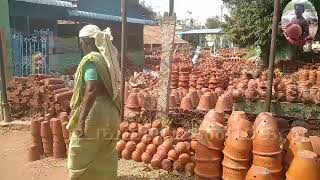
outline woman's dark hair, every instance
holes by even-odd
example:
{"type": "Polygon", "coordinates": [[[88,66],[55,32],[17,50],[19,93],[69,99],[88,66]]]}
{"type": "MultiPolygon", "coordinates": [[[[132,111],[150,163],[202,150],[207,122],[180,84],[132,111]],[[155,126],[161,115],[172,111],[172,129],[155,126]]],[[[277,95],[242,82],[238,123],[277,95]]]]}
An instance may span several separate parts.
{"type": "Polygon", "coordinates": [[[93,51],[99,52],[99,51],[95,44],[95,39],[94,38],[86,37],[81,37],[80,40],[81,41],[91,48],[93,51]]]}

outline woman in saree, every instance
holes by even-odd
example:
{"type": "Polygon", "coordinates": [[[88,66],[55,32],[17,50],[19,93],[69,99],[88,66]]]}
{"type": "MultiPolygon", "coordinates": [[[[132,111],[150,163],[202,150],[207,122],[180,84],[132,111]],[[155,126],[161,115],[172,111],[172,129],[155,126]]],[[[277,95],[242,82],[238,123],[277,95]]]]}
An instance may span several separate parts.
{"type": "Polygon", "coordinates": [[[120,117],[120,103],[119,99],[120,79],[120,70],[117,58],[117,50],[111,43],[112,38],[110,30],[101,31],[96,25],[87,25],[80,30],[79,34],[81,46],[85,56],[81,60],[75,75],[75,80],[74,93],[70,103],[72,111],[71,117],[67,129],[72,132],[70,141],[68,157],[68,165],[69,175],[71,180],[112,180],[117,178],[117,154],[115,148],[118,136],[118,128],[120,117]]]}

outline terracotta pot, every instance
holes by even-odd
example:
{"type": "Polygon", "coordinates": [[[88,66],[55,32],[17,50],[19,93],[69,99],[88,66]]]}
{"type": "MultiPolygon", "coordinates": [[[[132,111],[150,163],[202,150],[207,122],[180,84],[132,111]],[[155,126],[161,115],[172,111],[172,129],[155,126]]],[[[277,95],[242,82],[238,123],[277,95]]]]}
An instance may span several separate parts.
{"type": "Polygon", "coordinates": [[[142,153],[138,151],[134,151],[132,154],[132,158],[131,156],[132,160],[133,160],[137,162],[141,162],[142,161],[141,158],[142,153]]]}
{"type": "Polygon", "coordinates": [[[309,138],[311,141],[314,152],[318,155],[319,158],[320,156],[320,137],[318,136],[310,136],[309,138]]]}
{"type": "Polygon", "coordinates": [[[28,161],[33,161],[40,160],[40,153],[37,146],[35,145],[33,145],[29,147],[28,150],[28,161]]]}
{"type": "Polygon", "coordinates": [[[181,109],[190,111],[193,110],[193,105],[190,97],[188,96],[186,96],[182,98],[180,107],[181,109]]]}
{"type": "Polygon", "coordinates": [[[53,137],[52,132],[50,127],[50,123],[48,121],[44,121],[42,122],[41,123],[41,137],[43,138],[52,139],[52,135],[53,137]]]}
{"type": "Polygon", "coordinates": [[[148,134],[148,128],[144,126],[140,126],[138,129],[138,134],[139,132],[140,137],[145,136],[143,135],[148,134]]]}
{"type": "Polygon", "coordinates": [[[183,164],[181,160],[176,160],[178,161],[174,161],[173,165],[173,169],[176,171],[180,172],[184,170],[184,162],[183,164]]]}
{"type": "Polygon", "coordinates": [[[231,100],[229,95],[225,94],[224,94],[220,96],[217,101],[215,108],[218,112],[231,112],[232,110],[233,104],[231,100]]]}
{"type": "Polygon", "coordinates": [[[177,105],[181,105],[180,104],[182,98],[180,98],[180,96],[179,91],[175,89],[175,90],[172,91],[172,93],[175,97],[175,100],[177,101],[175,101],[177,105]]]}
{"type": "Polygon", "coordinates": [[[140,111],[140,107],[141,108],[139,103],[138,94],[136,93],[131,93],[128,97],[126,103],[126,108],[136,111],[140,111]]]}
{"type": "Polygon", "coordinates": [[[129,151],[129,152],[133,152],[136,148],[136,143],[132,141],[130,141],[126,143],[125,149],[129,151]]]}
{"type": "Polygon", "coordinates": [[[299,153],[297,152],[304,150],[313,151],[313,149],[312,144],[310,139],[306,137],[298,137],[294,139],[293,139],[290,144],[289,147],[287,154],[289,159],[287,160],[291,161],[293,158],[295,156],[299,153]]]}
{"type": "Polygon", "coordinates": [[[126,149],[124,149],[121,153],[121,157],[124,159],[128,160],[132,157],[131,156],[132,153],[126,149]]]}
{"type": "Polygon", "coordinates": [[[187,152],[187,148],[185,143],[183,142],[178,142],[175,147],[176,152],[180,154],[186,152],[187,152]]]}
{"type": "Polygon", "coordinates": [[[183,154],[180,154],[179,159],[183,164],[184,165],[188,162],[190,161],[190,157],[189,154],[185,153],[181,153],[183,154]]]}
{"type": "Polygon", "coordinates": [[[191,162],[190,162],[186,164],[184,170],[186,171],[184,172],[189,172],[192,176],[194,173],[195,163],[191,162]]]}
{"type": "Polygon", "coordinates": [[[246,113],[243,111],[233,111],[230,116],[228,120],[228,125],[231,123],[235,122],[237,123],[240,118],[243,119],[249,120],[248,119],[246,113]]]}
{"type": "Polygon", "coordinates": [[[205,115],[204,120],[207,121],[214,121],[219,123],[223,125],[225,124],[224,114],[222,112],[218,112],[213,109],[211,110],[205,115]]]}
{"type": "Polygon", "coordinates": [[[213,106],[211,94],[212,93],[208,92],[201,96],[201,98],[197,108],[197,110],[206,111],[210,109],[211,109],[215,108],[213,106]]]}
{"type": "Polygon", "coordinates": [[[124,140],[126,142],[130,141],[130,136],[132,135],[128,132],[124,132],[122,135],[122,140],[124,140]]]}
{"type": "Polygon", "coordinates": [[[157,136],[153,138],[153,144],[157,146],[161,145],[164,141],[162,137],[161,136],[157,136]]]}
{"type": "Polygon", "coordinates": [[[280,154],[281,153],[280,144],[280,138],[279,131],[275,131],[274,129],[257,129],[253,137],[253,151],[251,151],[255,154],[268,156],[280,154]]]}
{"type": "Polygon", "coordinates": [[[226,136],[227,138],[231,133],[236,132],[243,132],[247,133],[248,137],[252,137],[253,133],[252,127],[252,123],[248,120],[240,118],[237,122],[233,121],[230,123],[228,125],[226,136]]]}
{"type": "Polygon", "coordinates": [[[162,128],[162,124],[160,120],[156,120],[152,122],[152,128],[162,129],[160,128],[162,128]]]}
{"type": "Polygon", "coordinates": [[[32,122],[31,120],[30,132],[31,130],[31,135],[39,137],[41,137],[41,122],[38,120],[33,120],[32,122]]]}
{"type": "Polygon", "coordinates": [[[223,173],[222,178],[228,180],[228,179],[233,180],[241,180],[245,179],[246,175],[248,171],[248,169],[240,169],[232,168],[225,166],[223,166],[223,173]]]}
{"type": "Polygon", "coordinates": [[[149,134],[147,134],[143,136],[141,140],[141,142],[144,142],[146,144],[150,144],[151,143],[153,139],[152,138],[149,134]]]}
{"type": "Polygon", "coordinates": [[[151,163],[152,168],[155,169],[159,169],[161,166],[161,160],[157,158],[153,158],[150,163],[151,163]]]}
{"type": "Polygon", "coordinates": [[[288,142],[287,140],[285,147],[285,148],[289,148],[288,147],[292,141],[298,137],[305,137],[308,132],[309,131],[305,128],[300,126],[298,126],[291,128],[291,129],[287,137],[288,142]]]}
{"type": "Polygon", "coordinates": [[[161,166],[164,170],[169,171],[172,169],[172,165],[173,165],[171,161],[168,159],[164,159],[161,164],[161,166]]]}
{"type": "Polygon", "coordinates": [[[256,166],[252,166],[249,170],[246,176],[245,180],[272,180],[272,177],[269,170],[265,168],[256,166]]]}
{"type": "Polygon", "coordinates": [[[211,161],[207,161],[199,159],[196,158],[196,166],[194,170],[196,175],[203,177],[213,178],[217,177],[221,177],[221,169],[222,171],[221,161],[220,159],[216,159],[211,161]]]}
{"type": "Polygon", "coordinates": [[[139,143],[138,143],[136,147],[136,151],[142,152],[141,153],[146,151],[147,146],[148,145],[142,142],[141,142],[139,143]]]}
{"type": "Polygon", "coordinates": [[[235,101],[239,101],[243,99],[244,95],[244,91],[241,89],[234,89],[233,91],[232,89],[232,94],[233,98],[235,101]]]}
{"type": "Polygon", "coordinates": [[[138,123],[132,122],[132,124],[131,122],[129,126],[129,130],[132,134],[132,132],[138,132],[138,127],[139,129],[138,123]]]}
{"type": "Polygon", "coordinates": [[[129,122],[125,121],[121,122],[119,126],[120,130],[120,132],[121,134],[125,132],[129,131],[129,122]]]}
{"type": "Polygon", "coordinates": [[[147,124],[143,125],[149,129],[153,128],[152,127],[152,124],[150,123],[145,123],[147,124]]]}
{"type": "Polygon", "coordinates": [[[278,124],[278,120],[277,122],[276,118],[271,118],[273,119],[267,119],[260,121],[255,130],[256,131],[260,129],[272,129],[276,131],[279,131],[278,124]]]}
{"type": "Polygon", "coordinates": [[[179,106],[177,104],[175,95],[171,94],[169,100],[169,109],[175,109],[179,106]]]}
{"type": "Polygon", "coordinates": [[[319,180],[320,178],[320,173],[319,168],[320,170],[320,165],[319,160],[314,152],[304,150],[299,152],[298,153],[293,160],[286,174],[287,179],[290,180],[298,180],[302,179],[315,180],[319,180]]]}
{"type": "Polygon", "coordinates": [[[222,159],[222,154],[221,150],[219,150],[211,149],[198,142],[197,145],[197,146],[195,150],[195,156],[198,160],[199,159],[207,161],[213,161],[217,159],[223,160],[222,159]]]}
{"type": "Polygon", "coordinates": [[[131,132],[130,139],[130,140],[136,142],[134,143],[139,143],[141,138],[142,137],[138,134],[140,133],[134,132],[132,134],[131,132]]]}
{"type": "Polygon", "coordinates": [[[152,158],[151,154],[147,153],[149,152],[144,152],[143,154],[142,152],[141,158],[142,162],[147,163],[145,164],[149,164],[150,163],[152,158]]]}
{"type": "Polygon", "coordinates": [[[149,144],[147,147],[146,152],[151,155],[154,155],[156,153],[157,149],[157,147],[153,144],[149,144]]]}
{"type": "Polygon", "coordinates": [[[265,156],[255,155],[254,153],[253,158],[253,165],[256,166],[264,167],[272,171],[282,170],[282,154],[280,154],[272,156],[265,156]]]}
{"type": "Polygon", "coordinates": [[[273,180],[283,180],[284,178],[284,174],[282,169],[280,170],[270,171],[270,173],[272,177],[273,180]]]}
{"type": "Polygon", "coordinates": [[[166,159],[168,156],[168,152],[166,150],[160,149],[161,150],[157,151],[157,154],[160,160],[166,159]]]}
{"type": "Polygon", "coordinates": [[[170,129],[171,128],[164,128],[160,131],[160,135],[164,138],[164,137],[168,137],[172,135],[172,133],[170,129]]]}
{"type": "Polygon", "coordinates": [[[168,153],[168,159],[170,160],[175,161],[179,158],[179,154],[175,151],[177,150],[171,149],[168,153]]]}
{"type": "Polygon", "coordinates": [[[191,99],[193,106],[193,108],[196,108],[198,106],[200,99],[200,97],[198,95],[197,90],[191,90],[193,89],[189,90],[189,96],[191,99]]]}
{"type": "Polygon", "coordinates": [[[249,138],[247,133],[242,133],[233,133],[227,138],[225,147],[223,151],[224,155],[225,155],[232,159],[239,161],[249,161],[250,159],[252,147],[251,139],[249,138]]]}
{"type": "Polygon", "coordinates": [[[159,135],[160,134],[158,129],[156,128],[153,128],[149,129],[149,134],[151,137],[152,138],[153,138],[159,135]]]}
{"type": "Polygon", "coordinates": [[[198,141],[209,148],[218,150],[222,150],[224,145],[225,133],[225,131],[224,126],[219,123],[215,122],[213,122],[203,121],[200,126],[199,131],[200,134],[199,135],[198,141]]]}
{"type": "Polygon", "coordinates": [[[273,115],[271,113],[267,112],[263,112],[259,114],[256,118],[252,128],[254,129],[252,130],[255,130],[261,121],[266,120],[268,120],[273,119],[273,115]]]}
{"type": "Polygon", "coordinates": [[[122,140],[119,140],[116,145],[116,149],[118,153],[120,152],[121,153],[124,149],[126,145],[126,142],[122,140]]]}
{"type": "Polygon", "coordinates": [[[232,169],[247,170],[250,168],[250,163],[252,162],[248,161],[240,161],[234,160],[225,155],[224,156],[222,164],[224,166],[232,169]]]}

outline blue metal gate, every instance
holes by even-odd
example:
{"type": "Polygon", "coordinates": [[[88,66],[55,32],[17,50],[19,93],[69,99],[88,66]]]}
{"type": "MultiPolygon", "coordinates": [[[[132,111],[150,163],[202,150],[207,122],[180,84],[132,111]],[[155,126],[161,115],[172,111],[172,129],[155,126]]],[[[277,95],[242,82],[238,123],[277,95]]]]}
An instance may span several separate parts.
{"type": "Polygon", "coordinates": [[[44,30],[35,31],[31,34],[25,34],[20,32],[12,31],[12,53],[14,69],[14,76],[27,76],[31,74],[49,74],[49,58],[48,54],[49,46],[49,29],[44,30]]]}

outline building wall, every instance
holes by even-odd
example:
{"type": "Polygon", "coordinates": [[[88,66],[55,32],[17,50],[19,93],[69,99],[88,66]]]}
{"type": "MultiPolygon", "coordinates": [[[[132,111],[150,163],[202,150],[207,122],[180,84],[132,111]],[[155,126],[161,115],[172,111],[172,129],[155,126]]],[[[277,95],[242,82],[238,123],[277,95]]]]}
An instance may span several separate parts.
{"type": "Polygon", "coordinates": [[[10,77],[12,74],[12,64],[10,46],[11,48],[10,35],[10,28],[9,15],[9,11],[8,0],[1,0],[0,3],[0,28],[3,28],[5,32],[6,37],[5,38],[5,47],[7,51],[6,50],[5,68],[7,77],[10,77]]]}

